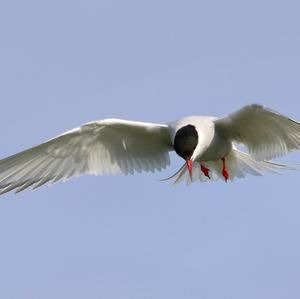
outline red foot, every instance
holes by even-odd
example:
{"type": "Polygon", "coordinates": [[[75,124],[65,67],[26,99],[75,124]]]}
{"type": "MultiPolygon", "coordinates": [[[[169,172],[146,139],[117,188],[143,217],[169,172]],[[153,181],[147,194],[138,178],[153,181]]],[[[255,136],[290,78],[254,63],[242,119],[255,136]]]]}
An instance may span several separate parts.
{"type": "Polygon", "coordinates": [[[223,163],[222,174],[225,180],[225,182],[227,182],[229,178],[229,173],[226,167],[226,162],[225,158],[223,158],[221,159],[223,163]]]}
{"type": "Polygon", "coordinates": [[[229,178],[229,174],[227,170],[225,169],[223,169],[222,174],[225,180],[225,182],[227,182],[229,178]]]}
{"type": "Polygon", "coordinates": [[[200,163],[201,167],[201,171],[205,174],[204,175],[210,179],[209,170],[209,169],[201,164],[200,163]]]}

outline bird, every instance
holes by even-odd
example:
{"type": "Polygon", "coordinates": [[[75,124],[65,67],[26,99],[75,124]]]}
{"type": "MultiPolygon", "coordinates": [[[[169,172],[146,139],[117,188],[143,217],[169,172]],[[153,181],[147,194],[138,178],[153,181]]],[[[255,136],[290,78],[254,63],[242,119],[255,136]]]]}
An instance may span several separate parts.
{"type": "Polygon", "coordinates": [[[260,104],[250,104],[224,117],[198,116],[188,116],[166,124],[160,124],[111,118],[90,122],[60,135],[41,144],[6,158],[0,160],[0,195],[13,190],[17,193],[31,187],[35,189],[45,184],[51,185],[84,174],[98,175],[105,174],[132,174],[136,173],[161,171],[170,166],[170,153],[174,152],[184,160],[182,167],[173,175],[163,180],[173,180],[175,184],[184,181],[188,184],[198,181],[214,181],[221,179],[225,182],[244,177],[249,174],[259,176],[265,171],[278,173],[282,170],[291,170],[296,168],[286,164],[274,163],[273,159],[286,154],[291,151],[300,150],[300,123],[260,104]],[[242,150],[241,146],[248,150],[242,150]]]}

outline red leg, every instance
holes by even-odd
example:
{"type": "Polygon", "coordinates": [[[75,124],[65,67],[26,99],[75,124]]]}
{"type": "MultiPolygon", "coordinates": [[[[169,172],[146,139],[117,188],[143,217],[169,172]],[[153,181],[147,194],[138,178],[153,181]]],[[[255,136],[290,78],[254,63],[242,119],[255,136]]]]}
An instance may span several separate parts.
{"type": "Polygon", "coordinates": [[[222,169],[222,174],[225,180],[226,183],[229,178],[229,173],[226,166],[226,161],[225,157],[221,159],[223,164],[222,169]]]}
{"type": "Polygon", "coordinates": [[[209,170],[209,169],[201,164],[200,163],[201,169],[201,170],[204,174],[204,175],[210,179],[209,170]]]}

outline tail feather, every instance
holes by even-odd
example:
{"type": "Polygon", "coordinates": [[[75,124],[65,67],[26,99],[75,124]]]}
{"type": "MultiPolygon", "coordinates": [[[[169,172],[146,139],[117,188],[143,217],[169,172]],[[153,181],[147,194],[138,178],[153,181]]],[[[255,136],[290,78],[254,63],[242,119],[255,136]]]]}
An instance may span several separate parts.
{"type": "MultiPolygon", "coordinates": [[[[248,154],[234,148],[226,158],[227,162],[227,167],[230,175],[229,179],[234,181],[234,178],[244,178],[248,174],[256,176],[261,176],[265,172],[270,172],[280,174],[282,170],[300,170],[298,167],[291,165],[285,164],[281,164],[268,161],[258,161],[256,160],[248,154]]],[[[185,163],[175,174],[161,181],[165,181],[174,180],[173,184],[177,184],[183,182],[185,179],[188,185],[198,180],[202,182],[211,181],[215,181],[219,179],[224,179],[222,175],[222,164],[221,159],[217,161],[210,161],[202,163],[205,167],[209,168],[210,179],[205,176],[202,172],[199,163],[195,162],[193,166],[193,173],[192,180],[190,177],[185,163]]]]}

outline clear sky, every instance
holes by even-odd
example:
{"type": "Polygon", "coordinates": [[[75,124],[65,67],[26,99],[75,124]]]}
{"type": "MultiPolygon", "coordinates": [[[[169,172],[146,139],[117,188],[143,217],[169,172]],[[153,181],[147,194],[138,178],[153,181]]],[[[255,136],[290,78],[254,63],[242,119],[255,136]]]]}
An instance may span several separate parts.
{"type": "MultiPolygon", "coordinates": [[[[300,121],[300,1],[163,1],[113,1],[16,1],[0,2],[0,135],[0,156],[4,157],[34,145],[88,121],[110,117],[166,123],[183,116],[194,114],[222,116],[252,102],[264,104],[300,121]]],[[[15,195],[11,193],[0,198],[0,298],[140,299],[227,299],[300,298],[300,208],[299,187],[300,173],[290,172],[280,176],[269,174],[263,177],[249,177],[226,184],[222,182],[173,187],[157,181],[175,172],[182,161],[173,155],[173,165],[164,173],[123,176],[83,177],[61,184],[15,195]]],[[[300,153],[288,156],[284,161],[300,163],[300,153]]]]}

